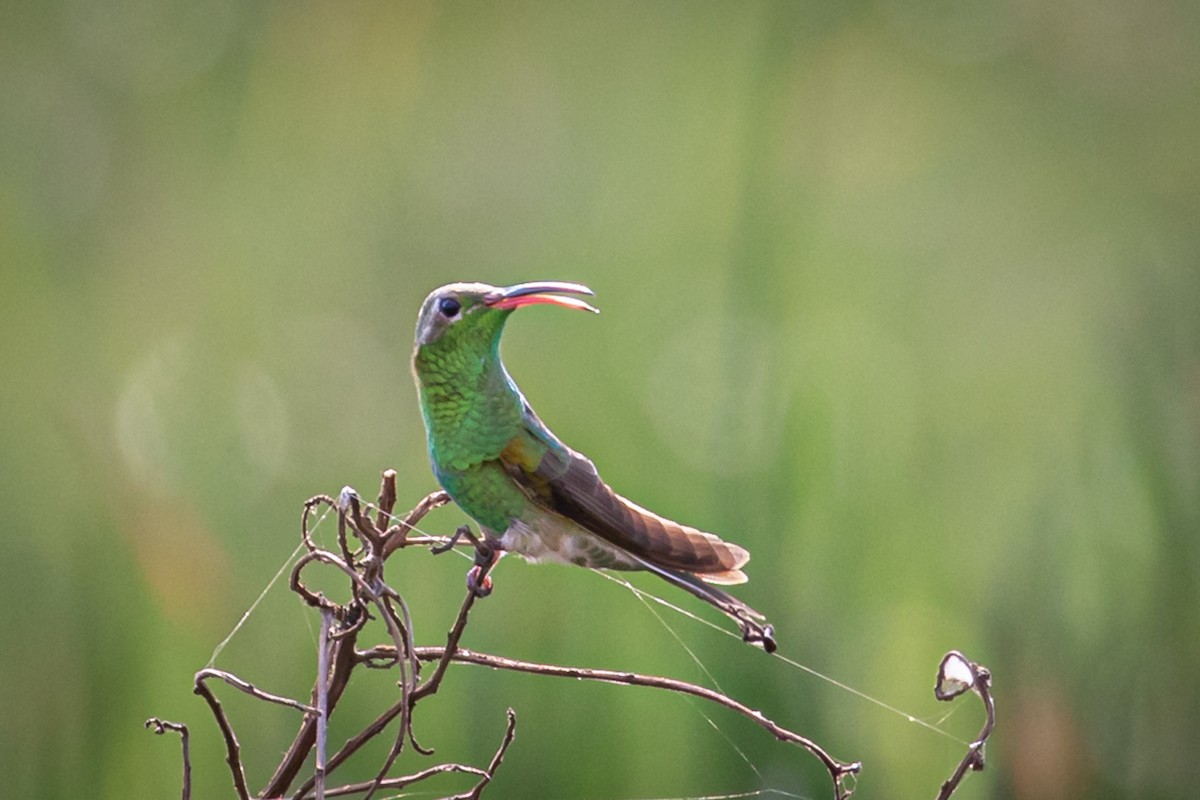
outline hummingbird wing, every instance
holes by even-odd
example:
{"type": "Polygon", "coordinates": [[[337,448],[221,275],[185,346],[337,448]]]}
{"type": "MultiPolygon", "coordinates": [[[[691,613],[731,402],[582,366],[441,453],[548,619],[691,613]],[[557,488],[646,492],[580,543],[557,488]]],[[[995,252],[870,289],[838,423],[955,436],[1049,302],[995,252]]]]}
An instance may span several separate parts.
{"type": "Polygon", "coordinates": [[[525,404],[523,425],[499,455],[499,462],[516,484],[536,503],[569,520],[631,557],[632,561],[717,608],[738,623],[744,641],[759,644],[770,653],[776,649],[773,629],[760,612],[712,584],[736,584],[748,580],[741,568],[750,558],[745,548],[724,541],[715,535],[668,520],[635,504],[613,491],[600,477],[593,463],[558,440],[525,404]]]}
{"type": "Polygon", "coordinates": [[[513,480],[536,502],[575,523],[611,545],[633,556],[648,569],[658,572],[678,571],[715,584],[736,584],[748,580],[741,568],[750,559],[747,551],[712,534],[669,520],[635,504],[618,494],[601,479],[593,463],[558,440],[526,405],[525,420],[518,433],[500,454],[500,461],[513,480]]]}

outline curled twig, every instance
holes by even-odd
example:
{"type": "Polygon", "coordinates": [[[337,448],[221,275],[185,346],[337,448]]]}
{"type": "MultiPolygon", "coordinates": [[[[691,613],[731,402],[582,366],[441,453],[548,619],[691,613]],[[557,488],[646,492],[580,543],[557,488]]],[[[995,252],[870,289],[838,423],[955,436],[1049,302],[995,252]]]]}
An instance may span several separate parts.
{"type": "Polygon", "coordinates": [[[301,528],[302,541],[309,552],[319,548],[312,539],[309,524],[310,517],[317,507],[324,505],[336,509],[337,504],[329,495],[319,494],[308,499],[304,504],[302,513],[301,528]]]}
{"type": "Polygon", "coordinates": [[[959,651],[950,651],[941,660],[934,689],[935,697],[941,701],[950,701],[967,691],[973,691],[979,696],[985,708],[986,716],[984,724],[976,738],[970,745],[950,778],[942,785],[936,800],[946,800],[952,796],[969,771],[982,771],[985,766],[984,748],[995,726],[995,708],[990,689],[991,673],[987,668],[970,660],[959,651]]]}
{"type": "MultiPolygon", "coordinates": [[[[367,516],[356,491],[346,486],[338,500],[319,494],[306,501],[301,521],[301,536],[307,551],[293,567],[289,585],[308,605],[321,610],[323,621],[317,675],[310,704],[271,694],[230,673],[212,668],[199,671],[195,679],[195,692],[206,700],[225,741],[226,757],[238,798],[249,800],[239,741],[225,712],[209,684],[214,677],[256,698],[301,710],[305,715],[301,727],[260,797],[283,797],[316,745],[318,769],[303,785],[295,797],[334,796],[372,792],[379,788],[399,788],[443,772],[458,772],[477,775],[480,779],[469,796],[476,797],[489,782],[512,738],[512,722],[489,771],[459,764],[442,764],[398,779],[386,775],[407,738],[421,754],[433,753],[420,746],[412,732],[412,710],[416,701],[420,663],[415,657],[411,618],[404,598],[383,580],[383,565],[387,554],[406,545],[442,543],[443,537],[408,537],[406,533],[430,511],[449,501],[444,492],[431,493],[415,506],[399,524],[383,529],[395,506],[395,471],[384,471],[375,518],[367,516]],[[356,640],[370,618],[366,608],[372,607],[387,629],[394,658],[391,665],[399,670],[400,700],[350,740],[332,758],[325,758],[325,724],[346,688],[354,668],[360,661],[355,654],[356,640]],[[374,782],[329,788],[327,777],[366,742],[381,732],[399,716],[399,732],[389,755],[374,782]],[[302,572],[315,561],[335,567],[351,581],[351,600],[341,605],[304,585],[302,572]],[[312,538],[312,513],[322,505],[337,511],[339,556],[321,548],[312,538]],[[363,550],[352,552],[347,532],[352,531],[363,543],[363,550]]],[[[464,609],[449,636],[449,642],[458,642],[466,622],[464,609]]],[[[424,684],[422,695],[435,691],[442,673],[424,684]]]]}
{"type": "Polygon", "coordinates": [[[327,598],[320,592],[314,592],[308,588],[301,579],[301,574],[307,565],[315,561],[323,561],[319,554],[326,552],[318,548],[314,548],[298,560],[292,569],[289,582],[290,589],[300,596],[306,604],[314,608],[331,611],[337,614],[340,606],[327,598]]]}
{"type": "Polygon", "coordinates": [[[156,734],[163,735],[168,730],[179,733],[181,738],[182,758],[182,800],[190,800],[191,794],[191,770],[189,732],[185,724],[172,722],[155,717],[151,717],[144,722],[147,729],[153,728],[156,734]]]}
{"type": "Polygon", "coordinates": [[[226,748],[226,760],[230,770],[235,790],[240,800],[250,800],[244,770],[240,757],[240,745],[222,706],[207,684],[198,673],[194,685],[194,692],[199,695],[207,702],[221,732],[226,748]]]}
{"type": "Polygon", "coordinates": [[[242,691],[261,700],[294,708],[314,717],[318,714],[316,708],[291,699],[271,694],[258,689],[251,684],[227,672],[214,669],[205,669],[196,673],[194,681],[194,692],[202,697],[208,704],[221,732],[226,745],[227,761],[238,797],[242,800],[249,800],[249,796],[244,769],[240,758],[240,746],[231,724],[220,703],[207,684],[208,678],[217,678],[242,691]]]}
{"type": "MultiPolygon", "coordinates": [[[[345,486],[339,496],[339,524],[344,526],[348,518],[359,537],[369,549],[371,554],[378,554],[380,550],[382,533],[370,518],[363,515],[362,510],[362,505],[357,492],[351,486],[345,486]]],[[[347,563],[351,563],[351,559],[347,559],[347,563]]]]}
{"type": "MultiPolygon", "coordinates": [[[[319,594],[307,589],[300,580],[300,573],[307,564],[317,561],[337,567],[351,579],[356,599],[370,601],[379,612],[391,636],[396,652],[403,655],[410,654],[413,650],[406,606],[401,601],[400,606],[405,619],[401,619],[391,604],[391,599],[399,599],[399,595],[379,580],[377,589],[373,586],[349,564],[332,553],[318,549],[310,552],[299,560],[292,574],[292,586],[306,601],[327,611],[339,608],[319,594]]],[[[383,779],[401,750],[405,738],[411,740],[417,746],[411,727],[411,702],[400,704],[400,728],[395,742],[377,778],[377,785],[367,792],[368,799],[383,779]]],[[[416,662],[408,656],[397,659],[402,697],[411,697],[415,688],[416,662]]],[[[370,521],[361,515],[361,510],[355,515],[353,509],[358,509],[357,494],[350,489],[343,489],[342,496],[345,501],[339,509],[341,519],[348,513],[355,517],[355,525],[371,525],[370,521]]],[[[378,538],[367,537],[368,547],[378,547],[378,538]]]]}
{"type": "Polygon", "coordinates": [[[318,710],[313,706],[288,698],[266,692],[228,672],[211,668],[207,668],[195,673],[195,683],[198,687],[211,678],[219,679],[247,694],[265,701],[293,708],[307,714],[316,714],[318,710]]]}

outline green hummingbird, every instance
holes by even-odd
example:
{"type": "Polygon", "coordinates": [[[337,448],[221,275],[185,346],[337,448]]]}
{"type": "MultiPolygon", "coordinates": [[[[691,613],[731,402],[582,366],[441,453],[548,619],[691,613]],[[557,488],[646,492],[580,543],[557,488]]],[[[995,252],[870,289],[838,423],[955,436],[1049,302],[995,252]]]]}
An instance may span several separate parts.
{"type": "Polygon", "coordinates": [[[412,363],[427,435],[428,453],[437,480],[459,507],[479,524],[484,539],[477,544],[477,563],[468,575],[468,585],[480,595],[491,592],[487,571],[502,552],[514,552],[531,561],[561,562],[596,568],[650,571],[717,607],[737,623],[745,640],[775,651],[773,632],[760,613],[713,585],[744,583],[749,552],[712,534],[664,518],[618,495],[601,479],[592,461],[565,445],[542,423],[513,381],[500,358],[499,347],[503,327],[514,310],[539,303],[596,312],[588,303],[572,295],[593,295],[585,285],[545,280],[501,288],[481,283],[453,283],[434,290],[423,302],[417,325],[412,363]]]}

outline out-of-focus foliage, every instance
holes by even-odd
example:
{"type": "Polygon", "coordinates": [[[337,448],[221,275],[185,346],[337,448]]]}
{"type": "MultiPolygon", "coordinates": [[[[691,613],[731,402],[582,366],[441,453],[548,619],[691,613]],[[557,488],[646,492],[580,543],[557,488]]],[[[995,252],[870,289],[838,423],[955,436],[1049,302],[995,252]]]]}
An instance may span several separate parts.
{"type": "MultiPolygon", "coordinates": [[[[406,360],[417,306],[426,291],[449,280],[571,279],[593,286],[600,317],[537,309],[516,314],[506,337],[507,364],[544,420],[636,501],[744,544],[755,554],[740,594],[775,621],[783,653],[921,718],[941,720],[931,690],[937,659],[954,646],[993,668],[1000,718],[987,772],[969,779],[962,798],[1192,797],[1200,775],[1200,181],[1200,6],[1193,2],[875,2],[496,4],[67,1],[7,3],[0,28],[0,506],[3,510],[0,765],[5,797],[166,798],[178,791],[177,747],[140,729],[152,713],[193,725],[198,797],[230,796],[217,735],[189,681],[295,546],[301,500],[349,483],[372,495],[382,468],[398,469],[404,506],[433,488],[406,360]]],[[[490,796],[568,798],[682,797],[770,787],[822,797],[820,768],[742,721],[647,691],[456,669],[416,726],[441,757],[485,763],[514,705],[519,737],[490,796]]],[[[865,766],[858,797],[932,797],[962,746],[675,614],[666,619],[726,690],[865,766]]],[[[684,649],[630,593],[583,571],[508,560],[464,643],[516,657],[663,673],[708,682],[684,649]]],[[[216,662],[273,691],[304,695],[314,668],[313,618],[278,586],[216,662]]],[[[420,641],[440,642],[461,594],[465,561],[407,553],[389,575],[411,601],[420,641]]],[[[291,713],[230,698],[254,786],[261,786],[296,721],[291,713]]],[[[339,709],[342,736],[395,697],[383,675],[339,709]]],[[[943,727],[963,739],[978,729],[978,709],[965,699],[943,727]]],[[[463,519],[452,509],[428,518],[428,529],[447,533],[463,519]]]]}

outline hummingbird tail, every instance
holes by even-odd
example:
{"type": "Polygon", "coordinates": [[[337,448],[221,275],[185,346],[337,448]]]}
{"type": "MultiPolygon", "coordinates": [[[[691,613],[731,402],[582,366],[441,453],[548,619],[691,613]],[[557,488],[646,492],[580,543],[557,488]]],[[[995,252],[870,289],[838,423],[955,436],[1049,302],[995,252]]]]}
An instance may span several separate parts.
{"type": "MultiPolygon", "coordinates": [[[[708,574],[697,574],[664,568],[653,564],[643,559],[638,559],[644,569],[652,572],[678,587],[707,602],[739,622],[748,619],[764,622],[765,616],[737,598],[713,585],[713,578],[722,576],[726,573],[708,574]]],[[[746,576],[739,570],[731,570],[739,574],[744,582],[746,576]]]]}
{"type": "Polygon", "coordinates": [[[769,653],[774,653],[777,648],[773,626],[767,623],[765,616],[745,603],[710,584],[711,574],[701,575],[667,569],[643,562],[646,568],[673,584],[714,606],[737,624],[744,641],[761,647],[769,653]]]}
{"type": "Polygon", "coordinates": [[[745,583],[749,580],[746,575],[741,569],[731,569],[719,572],[695,573],[693,575],[706,583],[710,584],[727,585],[735,585],[745,583]]]}

